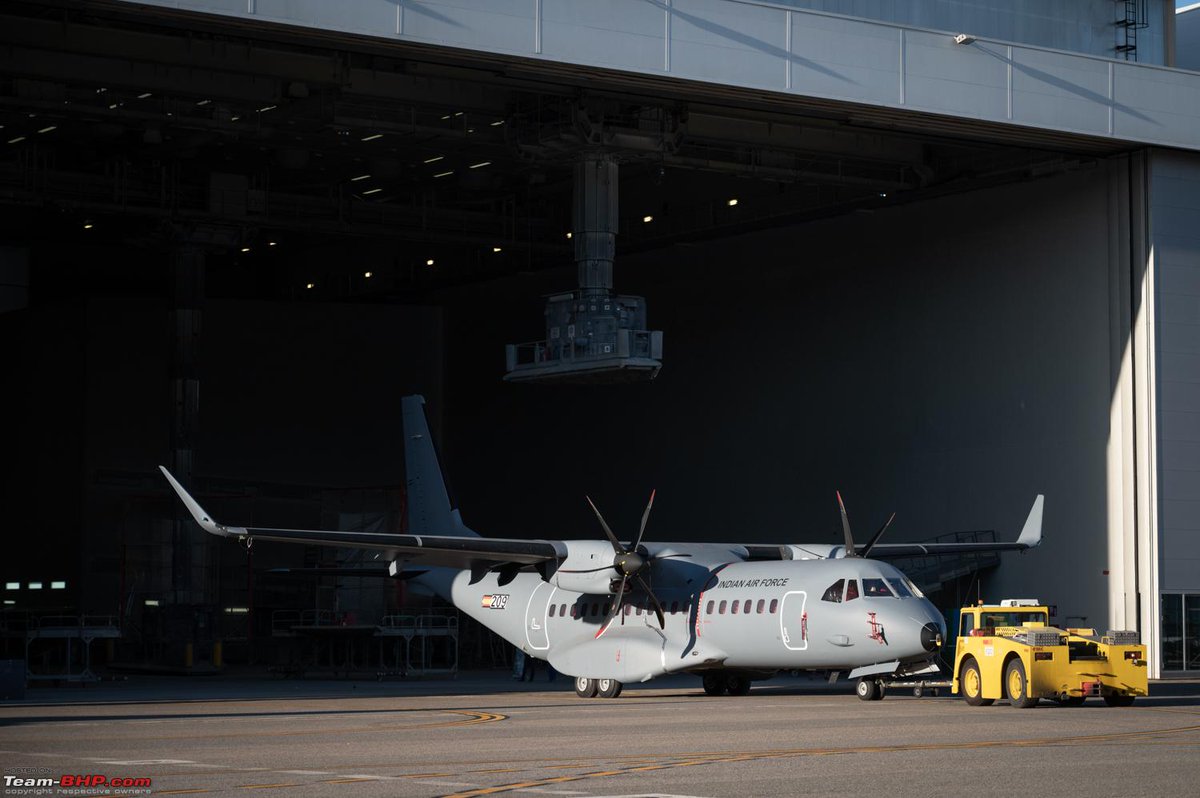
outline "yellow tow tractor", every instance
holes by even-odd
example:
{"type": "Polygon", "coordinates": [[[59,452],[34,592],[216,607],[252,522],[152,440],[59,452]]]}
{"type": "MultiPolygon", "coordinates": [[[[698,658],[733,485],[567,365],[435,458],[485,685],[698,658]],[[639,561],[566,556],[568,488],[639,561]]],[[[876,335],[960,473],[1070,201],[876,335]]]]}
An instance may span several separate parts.
{"type": "Polygon", "coordinates": [[[1076,628],[1061,629],[1048,625],[1049,608],[1032,599],[1007,599],[996,605],[971,606],[962,608],[951,690],[973,706],[986,706],[1006,696],[1014,707],[1031,708],[1044,697],[1065,706],[1079,706],[1089,697],[1101,697],[1108,706],[1123,707],[1131,705],[1137,696],[1147,695],[1146,647],[1140,643],[1136,632],[1110,630],[1101,635],[1094,629],[1076,628]]]}

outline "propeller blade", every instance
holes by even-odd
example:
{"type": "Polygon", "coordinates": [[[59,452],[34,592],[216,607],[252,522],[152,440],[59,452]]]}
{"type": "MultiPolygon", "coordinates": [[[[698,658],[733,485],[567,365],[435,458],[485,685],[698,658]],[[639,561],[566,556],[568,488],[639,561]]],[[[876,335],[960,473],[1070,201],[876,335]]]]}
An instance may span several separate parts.
{"type": "Polygon", "coordinates": [[[629,576],[623,576],[620,588],[614,599],[613,606],[605,620],[593,638],[597,639],[602,636],[616,616],[621,610],[624,599],[626,584],[629,576]]]}
{"type": "Polygon", "coordinates": [[[858,556],[856,551],[846,510],[839,490],[836,494],[839,507],[845,539],[845,546],[846,550],[845,557],[849,558],[858,556]]]}
{"type": "Polygon", "coordinates": [[[646,593],[653,605],[661,629],[665,629],[665,617],[663,609],[659,601],[650,589],[646,582],[638,574],[633,577],[638,586],[646,593]]]}
{"type": "Polygon", "coordinates": [[[650,498],[642,516],[636,542],[632,545],[630,550],[636,550],[641,543],[654,500],[657,491],[653,489],[650,498]]]}
{"type": "Polygon", "coordinates": [[[860,556],[867,557],[872,549],[892,523],[896,514],[894,511],[887,520],[875,534],[867,543],[860,556]]]}
{"type": "Polygon", "coordinates": [[[602,528],[614,548],[614,551],[618,554],[624,553],[622,546],[589,496],[585,496],[588,503],[597,517],[602,528]]]}
{"type": "Polygon", "coordinates": [[[618,570],[616,565],[611,564],[609,565],[591,569],[556,569],[561,573],[573,573],[578,574],[595,573],[606,570],[618,570]]]}

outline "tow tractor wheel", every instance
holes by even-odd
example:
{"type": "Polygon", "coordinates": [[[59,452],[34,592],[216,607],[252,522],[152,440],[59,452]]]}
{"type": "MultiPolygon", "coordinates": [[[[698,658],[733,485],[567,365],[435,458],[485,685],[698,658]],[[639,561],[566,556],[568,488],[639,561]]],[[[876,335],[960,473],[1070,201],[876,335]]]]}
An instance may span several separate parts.
{"type": "Polygon", "coordinates": [[[1070,696],[1065,694],[1057,699],[1057,703],[1062,706],[1069,707],[1075,707],[1082,706],[1085,701],[1085,696],[1070,696]]]}
{"type": "Polygon", "coordinates": [[[881,685],[873,679],[864,677],[859,679],[856,685],[856,694],[861,700],[868,701],[877,700],[882,697],[881,685]]]}
{"type": "Polygon", "coordinates": [[[1130,706],[1134,703],[1135,697],[1131,695],[1107,694],[1103,698],[1107,706],[1114,707],[1126,707],[1130,706]]]}
{"type": "Polygon", "coordinates": [[[970,706],[987,706],[992,704],[994,699],[982,698],[982,682],[978,665],[973,659],[968,659],[961,670],[960,685],[964,699],[970,706]]]}
{"type": "Polygon", "coordinates": [[[596,696],[597,692],[597,680],[590,678],[580,676],[575,678],[575,691],[578,697],[583,698],[592,698],[596,696]]]}
{"type": "Polygon", "coordinates": [[[725,678],[722,674],[707,674],[703,676],[703,688],[706,694],[712,696],[718,696],[725,695],[728,688],[727,682],[725,678]]]}
{"type": "Polygon", "coordinates": [[[1005,683],[1011,706],[1019,708],[1031,708],[1036,706],[1040,699],[1029,696],[1029,686],[1023,663],[1020,659],[1012,659],[1005,668],[1005,683]]]}
{"type": "Polygon", "coordinates": [[[739,675],[728,675],[725,680],[726,691],[732,696],[744,696],[749,694],[751,687],[751,680],[745,676],[739,675]]]}
{"type": "Polygon", "coordinates": [[[622,690],[622,683],[614,679],[597,679],[597,694],[602,698],[615,698],[619,696],[622,690]]]}

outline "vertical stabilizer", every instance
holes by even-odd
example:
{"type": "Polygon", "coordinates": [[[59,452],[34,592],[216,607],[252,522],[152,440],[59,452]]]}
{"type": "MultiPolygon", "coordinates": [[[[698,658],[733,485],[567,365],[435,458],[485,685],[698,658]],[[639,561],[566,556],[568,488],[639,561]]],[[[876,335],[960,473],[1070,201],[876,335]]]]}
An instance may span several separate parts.
{"type": "Polygon", "coordinates": [[[421,535],[478,536],[464,525],[457,509],[452,509],[424,412],[424,398],[418,394],[402,398],[409,534],[421,535]]]}

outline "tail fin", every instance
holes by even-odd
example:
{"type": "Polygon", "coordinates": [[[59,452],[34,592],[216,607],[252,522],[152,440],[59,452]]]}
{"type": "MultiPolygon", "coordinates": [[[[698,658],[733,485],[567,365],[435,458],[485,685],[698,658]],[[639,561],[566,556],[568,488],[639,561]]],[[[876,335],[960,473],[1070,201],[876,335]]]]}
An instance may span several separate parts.
{"type": "Polygon", "coordinates": [[[418,394],[402,398],[409,532],[417,535],[479,536],[464,525],[458,510],[452,508],[424,413],[424,398],[418,394]]]}
{"type": "Polygon", "coordinates": [[[1031,548],[1038,546],[1041,542],[1044,502],[1044,494],[1038,494],[1035,499],[1017,542],[1031,548]]]}

